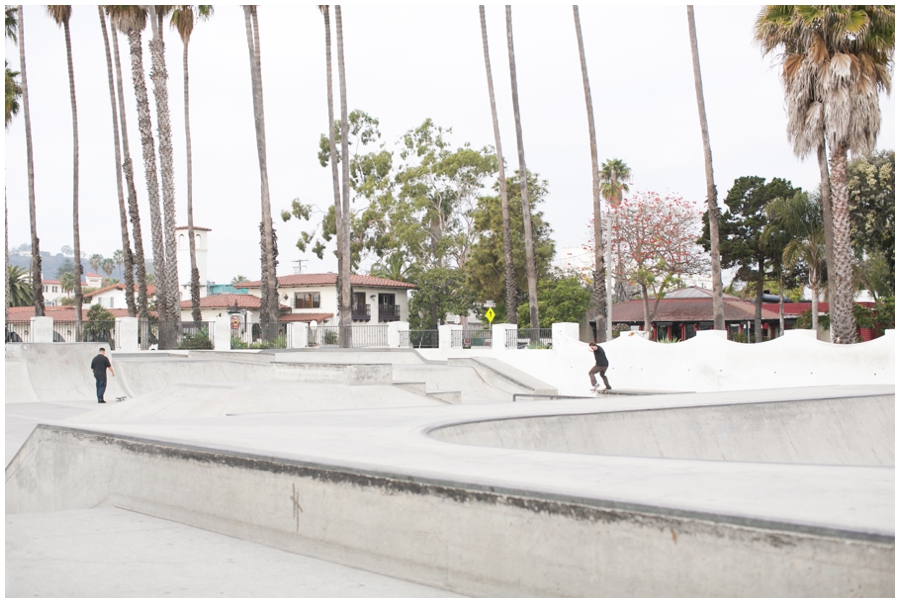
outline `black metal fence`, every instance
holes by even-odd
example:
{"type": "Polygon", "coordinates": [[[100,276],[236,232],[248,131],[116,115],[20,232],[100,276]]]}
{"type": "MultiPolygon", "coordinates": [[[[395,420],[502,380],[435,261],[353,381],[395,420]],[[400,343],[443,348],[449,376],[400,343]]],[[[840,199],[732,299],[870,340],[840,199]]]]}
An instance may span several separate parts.
{"type": "Polygon", "coordinates": [[[339,347],[344,342],[346,347],[388,347],[388,325],[384,325],[320,326],[315,329],[310,329],[310,346],[315,345],[325,347],[339,347]],[[342,343],[342,337],[347,339],[342,343]]]}
{"type": "Polygon", "coordinates": [[[138,343],[141,350],[157,349],[214,349],[214,323],[206,321],[195,322],[189,321],[174,322],[170,321],[150,321],[140,320],[138,327],[138,343]]]}
{"type": "Polygon", "coordinates": [[[258,322],[256,323],[243,323],[237,328],[231,330],[231,349],[284,349],[292,347],[291,343],[291,330],[288,323],[282,322],[258,322]]]}
{"type": "Polygon", "coordinates": [[[519,328],[517,329],[507,329],[506,334],[506,349],[547,349],[552,348],[552,328],[519,328]]]}
{"type": "Polygon", "coordinates": [[[425,348],[439,348],[439,330],[410,330],[408,331],[400,331],[400,347],[425,348]]]}
{"type": "Polygon", "coordinates": [[[32,339],[31,325],[29,321],[6,322],[6,327],[5,342],[10,343],[30,343],[32,339]]]}
{"type": "Polygon", "coordinates": [[[483,347],[492,347],[492,329],[479,329],[460,329],[451,331],[451,347],[460,348],[483,347]]]}

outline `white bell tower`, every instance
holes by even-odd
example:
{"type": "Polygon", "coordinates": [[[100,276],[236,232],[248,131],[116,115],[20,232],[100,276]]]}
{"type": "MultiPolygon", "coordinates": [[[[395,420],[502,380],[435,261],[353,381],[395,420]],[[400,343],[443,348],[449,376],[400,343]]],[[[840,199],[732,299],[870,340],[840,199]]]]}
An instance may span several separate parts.
{"type": "MultiPolygon", "coordinates": [[[[177,268],[179,287],[182,301],[191,300],[190,286],[191,268],[189,235],[187,226],[182,227],[176,227],[175,232],[177,244],[177,268]]],[[[201,297],[205,297],[207,293],[207,259],[209,228],[194,226],[196,260],[199,276],[201,297]]]]}

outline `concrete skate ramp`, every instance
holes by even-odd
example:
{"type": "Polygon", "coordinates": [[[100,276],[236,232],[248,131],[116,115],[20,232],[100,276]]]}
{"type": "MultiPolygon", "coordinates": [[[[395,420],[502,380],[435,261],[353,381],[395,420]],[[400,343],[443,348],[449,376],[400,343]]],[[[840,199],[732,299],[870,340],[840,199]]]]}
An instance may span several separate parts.
{"type": "Polygon", "coordinates": [[[768,403],[747,403],[573,415],[539,416],[458,424],[429,432],[431,436],[447,442],[473,445],[603,455],[729,461],[894,467],[894,395],[867,396],[768,403]]]}
{"type": "MultiPolygon", "coordinates": [[[[96,343],[69,343],[35,344],[6,344],[6,359],[5,366],[6,380],[5,393],[7,402],[20,402],[35,401],[52,402],[72,400],[96,400],[96,386],[90,366],[92,358],[97,355],[100,345],[96,343]]],[[[128,394],[119,378],[109,377],[106,395],[107,399],[128,394]]],[[[113,357],[114,369],[119,374],[118,367],[113,357]]]]}
{"type": "Polygon", "coordinates": [[[485,401],[512,401],[512,395],[486,383],[474,368],[468,367],[453,367],[438,365],[421,365],[406,364],[393,366],[393,380],[398,383],[405,382],[417,382],[426,383],[426,391],[461,391],[462,402],[485,401]]]}
{"type": "Polygon", "coordinates": [[[231,382],[184,384],[169,386],[120,403],[115,403],[72,419],[72,423],[121,423],[134,421],[221,417],[241,414],[363,409],[439,405],[443,403],[428,397],[390,386],[381,385],[367,386],[352,386],[341,384],[278,382],[231,382]]]}

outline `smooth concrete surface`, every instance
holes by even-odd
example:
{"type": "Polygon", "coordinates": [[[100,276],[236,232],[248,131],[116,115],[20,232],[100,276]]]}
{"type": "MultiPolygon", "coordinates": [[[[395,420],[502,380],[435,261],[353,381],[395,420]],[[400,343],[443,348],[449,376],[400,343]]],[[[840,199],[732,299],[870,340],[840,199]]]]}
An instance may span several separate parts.
{"type": "Polygon", "coordinates": [[[453,593],[272,548],[161,519],[112,507],[54,513],[10,515],[6,519],[6,556],[5,593],[7,597],[413,597],[439,597],[458,596],[453,593]]]}
{"type": "MultiPolygon", "coordinates": [[[[458,423],[535,416],[597,413],[597,401],[589,400],[247,415],[236,417],[38,428],[7,469],[6,513],[41,512],[114,505],[265,544],[467,594],[483,595],[632,596],[892,596],[894,587],[894,476],[892,468],[683,460],[548,452],[450,444],[426,436],[433,429],[458,423]]],[[[696,405],[802,400],[826,394],[861,397],[892,395],[893,388],[832,388],[694,395],[696,405]]],[[[674,395],[612,400],[603,406],[609,412],[684,406],[674,395]]]]}
{"type": "Polygon", "coordinates": [[[895,466],[895,401],[893,395],[863,397],[825,398],[769,403],[743,403],[573,415],[543,416],[458,424],[430,432],[430,436],[452,443],[606,455],[777,463],[798,463],[861,466],[895,466]]]}
{"type": "Polygon", "coordinates": [[[9,463],[38,424],[50,420],[64,420],[88,413],[96,409],[98,403],[81,401],[66,403],[51,403],[35,402],[13,403],[7,401],[5,405],[5,465],[9,463]]]}

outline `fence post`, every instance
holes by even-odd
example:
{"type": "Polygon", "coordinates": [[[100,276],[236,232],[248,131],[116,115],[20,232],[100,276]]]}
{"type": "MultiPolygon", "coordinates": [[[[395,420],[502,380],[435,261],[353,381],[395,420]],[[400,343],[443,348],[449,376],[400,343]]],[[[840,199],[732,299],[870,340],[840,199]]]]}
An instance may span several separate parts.
{"type": "Polygon", "coordinates": [[[291,330],[291,335],[290,339],[291,347],[295,349],[308,347],[309,341],[309,324],[305,322],[298,322],[289,323],[289,327],[291,330]]]}
{"type": "Polygon", "coordinates": [[[138,318],[134,317],[118,317],[115,319],[116,339],[116,347],[117,351],[128,352],[140,351],[138,339],[138,318]]]}
{"type": "Polygon", "coordinates": [[[53,319],[50,317],[31,317],[31,341],[35,343],[53,343],[53,319]]]}
{"type": "Polygon", "coordinates": [[[516,328],[516,325],[504,323],[499,323],[497,324],[492,324],[491,328],[492,334],[492,350],[502,350],[507,349],[507,329],[516,328]]]}
{"type": "Polygon", "coordinates": [[[214,350],[219,351],[226,351],[231,349],[231,320],[229,316],[221,316],[215,318],[214,325],[214,350]]]}
{"type": "Polygon", "coordinates": [[[449,350],[452,346],[452,325],[446,324],[448,325],[438,325],[439,339],[439,349],[447,349],[449,350]]]}
{"type": "Polygon", "coordinates": [[[388,334],[387,339],[389,348],[400,348],[400,331],[409,331],[409,322],[396,321],[388,324],[388,334]]]}
{"type": "Polygon", "coordinates": [[[552,346],[554,350],[561,349],[565,346],[566,339],[579,340],[579,323],[565,322],[563,323],[552,323],[552,346]]]}

